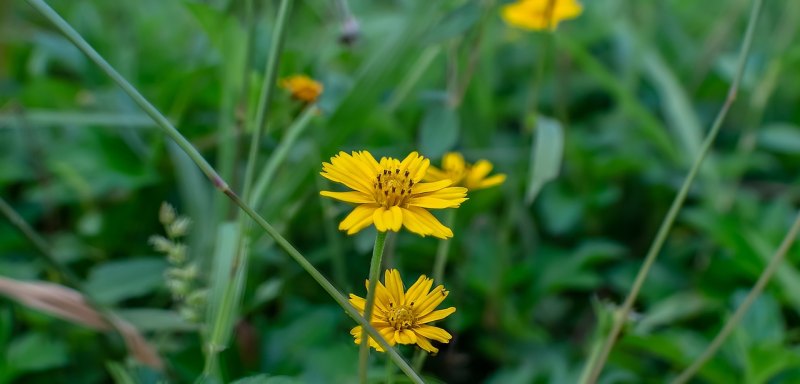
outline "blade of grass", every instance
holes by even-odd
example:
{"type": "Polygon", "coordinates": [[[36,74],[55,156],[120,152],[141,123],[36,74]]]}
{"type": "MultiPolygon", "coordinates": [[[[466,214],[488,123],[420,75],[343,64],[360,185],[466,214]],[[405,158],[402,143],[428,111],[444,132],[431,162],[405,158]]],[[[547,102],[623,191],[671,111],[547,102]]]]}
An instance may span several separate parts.
{"type": "Polygon", "coordinates": [[[122,88],[156,123],[158,127],[181,147],[198,166],[220,192],[228,196],[230,200],[250,217],[296,262],[344,309],[346,313],[367,331],[389,355],[405,374],[415,383],[424,383],[421,378],[402,357],[379,333],[320,272],[275,229],[239,197],[217,173],[203,157],[179,131],[145,98],[101,56],[54,10],[44,0],[26,0],[29,4],[53,24],[71,41],[93,61],[96,65],[122,88]]]}
{"type": "MultiPolygon", "coordinates": [[[[217,353],[225,348],[229,340],[229,336],[232,332],[235,318],[238,314],[243,288],[245,283],[247,266],[247,258],[250,242],[248,235],[252,225],[240,211],[231,262],[228,266],[226,284],[215,286],[222,291],[221,298],[217,306],[211,333],[211,339],[207,341],[207,355],[204,373],[207,377],[215,374],[216,358],[217,353]]],[[[251,128],[253,132],[251,139],[244,179],[243,197],[245,201],[250,201],[254,173],[257,166],[258,151],[262,133],[265,123],[267,110],[271,100],[285,32],[288,16],[293,0],[281,0],[272,36],[269,55],[267,61],[256,116],[251,128]]]]}
{"type": "Polygon", "coordinates": [[[781,244],[753,287],[736,311],[728,320],[720,331],[702,354],[671,383],[676,384],[681,384],[685,383],[699,371],[702,367],[717,351],[731,333],[741,321],[752,305],[764,289],[781,264],[800,231],[800,213],[798,213],[796,219],[784,238],[781,244]]]}
{"type": "Polygon", "coordinates": [[[636,97],[619,81],[617,76],[591,55],[583,46],[572,40],[565,34],[555,34],[558,47],[563,49],[574,59],[575,63],[579,66],[597,81],[618,100],[623,111],[633,118],[658,149],[674,163],[681,163],[681,158],[671,141],[664,126],[653,114],[640,104],[636,97]]]}
{"type": "Polygon", "coordinates": [[[631,288],[622,306],[616,314],[612,328],[607,337],[596,361],[589,371],[586,382],[592,384],[596,382],[631,310],[645,280],[660,251],[685,200],[689,190],[698,172],[716,137],[729,110],[736,99],[739,86],[749,54],[753,39],[755,28],[764,0],[755,0],[750,16],[740,52],[736,72],[724,103],[702,145],[699,153],[694,162],[659,229],[631,288]]]}

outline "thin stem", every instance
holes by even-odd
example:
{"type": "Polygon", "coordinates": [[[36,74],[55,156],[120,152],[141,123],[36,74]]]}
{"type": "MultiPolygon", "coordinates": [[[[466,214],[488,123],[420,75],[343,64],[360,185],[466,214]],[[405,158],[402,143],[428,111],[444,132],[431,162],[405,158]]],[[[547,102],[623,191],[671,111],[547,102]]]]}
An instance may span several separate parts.
{"type": "MultiPolygon", "coordinates": [[[[435,258],[434,266],[432,275],[435,282],[439,284],[443,284],[444,273],[452,239],[441,239],[439,241],[435,258]]],[[[457,210],[451,209],[447,211],[444,225],[449,228],[453,227],[457,210]]]]}
{"type": "Polygon", "coordinates": [[[315,104],[310,104],[305,109],[297,119],[288,129],[278,146],[270,157],[267,163],[263,168],[255,183],[248,204],[254,207],[258,207],[266,189],[272,181],[275,174],[296,142],[299,137],[306,129],[313,117],[317,115],[320,111],[315,104]]]}
{"type": "MultiPolygon", "coordinates": [[[[452,239],[440,239],[437,248],[432,275],[435,283],[443,284],[444,274],[452,239]]],[[[420,371],[422,368],[429,353],[421,348],[416,351],[412,360],[412,366],[416,371],[420,371]]],[[[444,221],[444,225],[450,228],[452,228],[454,224],[457,210],[451,209],[446,214],[444,221]]]]}
{"type": "Polygon", "coordinates": [[[386,359],[386,384],[394,384],[394,365],[391,359],[386,359]]]}
{"type": "Polygon", "coordinates": [[[795,240],[800,230],[800,214],[799,212],[793,224],[787,233],[778,249],[767,266],[762,272],[758,280],[734,314],[726,323],[704,352],[685,370],[671,383],[676,384],[681,384],[685,383],[700,370],[705,363],[715,354],[730,334],[739,324],[754,302],[762,292],[782,262],[795,240]]]}
{"type": "MultiPolygon", "coordinates": [[[[51,251],[51,247],[5,200],[0,197],[0,211],[9,221],[14,226],[27,238],[47,264],[57,272],[68,286],[78,291],[84,298],[87,304],[96,310],[99,315],[110,325],[112,330],[118,334],[121,338],[126,339],[126,335],[124,330],[120,328],[119,322],[111,311],[97,301],[93,297],[84,287],[79,278],[75,275],[64,265],[59,262],[51,251]]],[[[129,347],[127,352],[132,353],[129,347]]]]}
{"type": "Polygon", "coordinates": [[[281,0],[275,26],[273,30],[272,38],[259,100],[255,120],[252,127],[253,133],[251,140],[245,174],[244,185],[244,200],[249,202],[251,184],[253,180],[256,167],[257,158],[262,132],[265,127],[266,116],[276,83],[277,71],[285,34],[289,11],[294,0],[281,0]]]}
{"type": "Polygon", "coordinates": [[[68,268],[60,263],[50,251],[50,247],[47,243],[5,200],[0,197],[0,211],[9,221],[14,226],[25,236],[36,249],[42,257],[45,262],[61,276],[66,284],[86,295],[81,282],[68,268]]]}
{"type": "Polygon", "coordinates": [[[589,376],[588,383],[595,383],[599,376],[622,328],[629,314],[649,271],[656,259],[684,202],[692,183],[698,172],[714,141],[729,110],[736,98],[739,84],[743,74],[752,42],[756,24],[762,7],[763,0],[756,0],[752,10],[739,56],[736,74],[730,87],[725,101],[702,145],[700,152],[694,161],[690,170],[660,227],[656,237],[652,244],[627,297],[622,307],[614,318],[612,329],[604,343],[599,356],[589,376]]]}
{"type": "MultiPolygon", "coordinates": [[[[371,260],[370,265],[368,287],[364,315],[364,319],[371,319],[376,294],[375,293],[381,270],[381,264],[387,232],[378,231],[376,237],[371,260]]],[[[365,331],[362,331],[362,340],[359,353],[359,378],[361,383],[364,384],[367,382],[367,371],[369,352],[369,345],[368,338],[365,331]]]]}
{"type": "Polygon", "coordinates": [[[424,383],[420,377],[401,356],[380,334],[317,269],[264,219],[231,190],[226,183],[189,142],[163,115],[112,67],[57,13],[42,0],[25,0],[52,23],[126,92],[156,123],[196,164],[211,181],[216,188],[226,195],[229,199],[249,216],[296,262],[344,309],[346,313],[360,325],[365,328],[367,332],[389,355],[405,374],[415,383],[424,383]]]}

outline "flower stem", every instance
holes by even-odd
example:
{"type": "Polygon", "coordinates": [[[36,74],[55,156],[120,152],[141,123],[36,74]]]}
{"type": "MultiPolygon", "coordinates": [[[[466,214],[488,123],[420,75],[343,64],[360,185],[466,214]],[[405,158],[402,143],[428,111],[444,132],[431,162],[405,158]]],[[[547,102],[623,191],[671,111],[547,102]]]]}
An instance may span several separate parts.
{"type": "Polygon", "coordinates": [[[402,357],[380,334],[319,271],[276,230],[238,196],[182,134],[145,98],[101,56],[56,12],[42,0],[26,0],[31,6],[52,23],[105,73],[125,91],[139,107],[153,119],[157,126],[176,143],[209,179],[215,188],[224,194],[272,238],[278,246],[282,249],[326,291],[336,303],[342,307],[348,315],[364,328],[371,337],[384,349],[403,372],[415,383],[424,383],[421,378],[402,357]]]}
{"type": "MultiPolygon", "coordinates": [[[[439,241],[435,258],[434,266],[432,275],[434,280],[437,284],[443,284],[444,273],[449,253],[451,243],[451,239],[441,239],[439,241]]],[[[450,229],[454,225],[457,209],[451,209],[447,211],[444,225],[450,229]]]]}
{"type": "Polygon", "coordinates": [[[795,240],[800,230],[800,214],[799,212],[792,226],[782,241],[781,245],[772,258],[749,293],[733,315],[726,323],[704,352],[685,370],[671,384],[682,384],[687,382],[718,350],[730,334],[740,322],[756,299],[762,292],[782,262],[795,240]]]}
{"type": "Polygon", "coordinates": [[[756,23],[762,7],[763,0],[755,0],[739,56],[737,69],[725,101],[702,145],[701,149],[663,221],[639,271],[628,295],[622,306],[614,317],[613,326],[605,341],[598,357],[586,382],[592,384],[596,382],[600,374],[622,328],[625,323],[642,286],[663,245],[680,210],[703,161],[709,152],[716,137],[729,110],[736,98],[740,81],[743,75],[744,69],[752,43],[756,23]]]}
{"type": "MultiPolygon", "coordinates": [[[[369,280],[364,315],[368,322],[371,320],[375,298],[375,293],[381,269],[381,264],[387,232],[378,231],[376,237],[370,264],[369,280]]],[[[362,384],[367,383],[367,371],[369,352],[369,341],[365,329],[362,328],[361,343],[359,353],[359,379],[362,384]]]]}
{"type": "MultiPolygon", "coordinates": [[[[444,273],[449,253],[451,243],[451,239],[441,239],[438,244],[433,269],[432,276],[436,284],[443,284],[444,273]]],[[[416,372],[421,370],[428,355],[428,352],[420,348],[416,351],[412,361],[412,368],[413,366],[416,372]]],[[[444,221],[444,225],[451,229],[454,224],[457,210],[451,209],[446,214],[444,221]]]]}

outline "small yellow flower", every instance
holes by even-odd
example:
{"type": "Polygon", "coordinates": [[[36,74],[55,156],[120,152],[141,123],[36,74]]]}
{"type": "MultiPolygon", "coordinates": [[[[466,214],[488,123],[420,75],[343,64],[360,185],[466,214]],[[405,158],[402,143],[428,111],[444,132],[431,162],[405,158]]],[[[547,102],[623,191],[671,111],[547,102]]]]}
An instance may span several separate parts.
{"type": "Polygon", "coordinates": [[[397,232],[403,225],[412,232],[425,236],[430,235],[443,239],[454,236],[452,231],[439,222],[427,209],[457,208],[466,199],[466,188],[450,187],[452,183],[449,179],[424,184],[420,182],[428,170],[430,161],[414,152],[401,161],[397,159],[384,157],[378,163],[368,151],[362,151],[349,154],[342,152],[332,158],[330,163],[324,162],[321,175],[329,180],[343,184],[355,191],[343,192],[320,191],[320,195],[359,205],[340,223],[339,229],[353,234],[374,223],[378,231],[385,232],[389,230],[397,232]]]}
{"type": "Polygon", "coordinates": [[[505,22],[511,26],[528,30],[555,30],[557,26],[561,21],[575,18],[581,14],[583,9],[581,4],[575,0],[520,0],[516,2],[506,5],[502,8],[501,15],[505,22]]]}
{"type": "MultiPolygon", "coordinates": [[[[406,292],[398,270],[385,270],[385,287],[381,282],[377,283],[376,295],[372,317],[369,322],[385,339],[392,346],[399,344],[416,344],[430,353],[437,353],[438,349],[431,344],[431,339],[447,344],[452,337],[446,330],[427,324],[443,319],[456,311],[455,307],[433,311],[449,294],[441,284],[431,291],[433,280],[422,275],[406,292]]],[[[350,293],[350,302],[363,316],[366,300],[350,293]]],[[[356,345],[362,342],[362,326],[357,326],[349,332],[354,336],[356,345]]],[[[368,343],[379,352],[385,351],[371,336],[368,343]]]]}
{"type": "Polygon", "coordinates": [[[293,98],[308,103],[314,103],[322,93],[324,88],[322,84],[305,75],[294,75],[283,79],[280,82],[280,86],[290,92],[293,98]]]}
{"type": "Polygon", "coordinates": [[[429,168],[425,178],[426,181],[436,181],[444,179],[452,180],[454,185],[466,187],[469,190],[474,190],[492,187],[503,183],[507,176],[503,174],[498,174],[487,178],[493,167],[492,163],[486,160],[480,160],[473,165],[466,163],[463,157],[460,153],[450,152],[443,157],[441,170],[433,166],[429,168]]]}

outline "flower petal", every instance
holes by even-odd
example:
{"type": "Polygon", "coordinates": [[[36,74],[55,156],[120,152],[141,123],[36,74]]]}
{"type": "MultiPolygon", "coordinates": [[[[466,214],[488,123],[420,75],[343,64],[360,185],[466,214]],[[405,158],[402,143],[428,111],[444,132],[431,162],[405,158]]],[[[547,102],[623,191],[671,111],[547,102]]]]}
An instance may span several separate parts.
{"type": "Polygon", "coordinates": [[[404,304],[409,304],[413,302],[415,303],[428,294],[431,287],[433,283],[433,280],[428,278],[424,275],[421,275],[417,281],[407,290],[405,297],[406,301],[404,304]]]}
{"type": "Polygon", "coordinates": [[[452,181],[448,179],[438,180],[440,181],[421,183],[415,184],[412,188],[412,196],[415,195],[436,191],[442,189],[451,185],[452,181]]]}
{"type": "Polygon", "coordinates": [[[339,230],[346,230],[348,234],[353,234],[372,224],[374,210],[378,208],[378,205],[368,204],[364,204],[356,207],[339,225],[339,230]]]}
{"type": "Polygon", "coordinates": [[[434,354],[438,353],[438,348],[434,347],[431,343],[429,339],[417,333],[417,345],[418,345],[424,350],[432,354],[434,354]]]}
{"type": "Polygon", "coordinates": [[[444,309],[434,311],[417,319],[417,324],[425,324],[431,322],[440,320],[448,316],[456,311],[456,307],[452,307],[444,309]]]}
{"type": "MultiPolygon", "coordinates": [[[[448,228],[443,225],[429,212],[423,208],[413,206],[409,206],[404,213],[404,218],[408,216],[409,211],[412,215],[412,226],[406,225],[409,230],[425,235],[429,234],[441,239],[453,237],[453,232],[448,228]],[[426,228],[429,230],[423,233],[418,230],[421,228],[426,228]]],[[[403,224],[406,224],[405,219],[403,224]]]]}
{"type": "Polygon", "coordinates": [[[327,197],[333,198],[341,201],[353,203],[360,204],[376,203],[374,198],[371,196],[359,191],[340,192],[322,191],[321,190],[320,195],[327,197]]]}
{"type": "Polygon", "coordinates": [[[415,327],[414,330],[417,334],[427,338],[445,343],[448,343],[452,336],[446,331],[438,327],[427,325],[420,325],[422,326],[415,327]]]}
{"type": "Polygon", "coordinates": [[[398,206],[392,206],[389,210],[384,212],[384,220],[387,224],[387,227],[391,230],[395,232],[399,231],[402,226],[403,217],[401,208],[398,206]],[[387,219],[387,215],[389,216],[387,219]]]}
{"type": "Polygon", "coordinates": [[[506,179],[506,174],[498,174],[482,180],[470,189],[482,189],[492,187],[503,183],[506,179]]]}
{"type": "Polygon", "coordinates": [[[381,206],[377,208],[373,211],[373,219],[376,229],[381,232],[387,232],[387,226],[384,220],[384,214],[385,208],[381,206]]]}
{"type": "Polygon", "coordinates": [[[418,303],[418,307],[416,309],[416,313],[421,317],[425,316],[436,308],[450,293],[441,285],[439,285],[430,292],[418,303]]]}
{"type": "Polygon", "coordinates": [[[404,293],[404,287],[399,272],[395,269],[390,269],[385,271],[385,275],[384,279],[388,293],[393,300],[395,306],[402,305],[404,301],[405,294],[404,293]]]}

